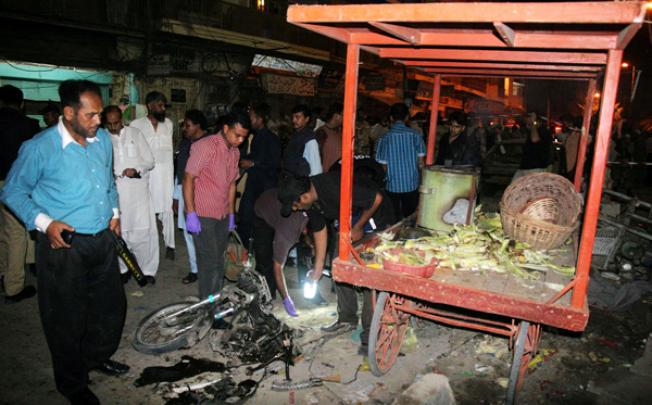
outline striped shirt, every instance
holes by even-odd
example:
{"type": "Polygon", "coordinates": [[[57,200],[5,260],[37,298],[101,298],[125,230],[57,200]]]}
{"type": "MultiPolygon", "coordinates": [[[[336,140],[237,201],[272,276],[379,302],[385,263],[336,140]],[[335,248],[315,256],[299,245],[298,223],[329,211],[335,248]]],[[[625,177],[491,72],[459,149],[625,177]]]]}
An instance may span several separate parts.
{"type": "Polygon", "coordinates": [[[411,192],[419,188],[420,176],[418,165],[418,157],[423,157],[426,153],[425,145],[422,136],[412,129],[408,127],[401,121],[397,121],[394,125],[379,142],[376,154],[376,161],[387,166],[387,191],[397,193],[411,192]]]}
{"type": "Polygon", "coordinates": [[[195,210],[199,216],[217,219],[224,219],[229,213],[229,187],[239,176],[238,164],[240,155],[237,147],[229,147],[221,133],[210,136],[205,136],[192,144],[188,161],[185,172],[195,177],[194,198],[195,210]]]}

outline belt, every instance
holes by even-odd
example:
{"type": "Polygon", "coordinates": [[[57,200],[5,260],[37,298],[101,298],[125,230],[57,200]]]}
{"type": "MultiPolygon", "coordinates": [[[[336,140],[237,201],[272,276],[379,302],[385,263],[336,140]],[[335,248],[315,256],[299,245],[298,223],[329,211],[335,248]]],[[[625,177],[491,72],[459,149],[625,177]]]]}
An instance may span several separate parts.
{"type": "Polygon", "coordinates": [[[107,229],[104,229],[95,233],[90,234],[86,233],[81,233],[75,232],[75,237],[85,237],[94,238],[99,236],[107,230],[109,228],[105,228],[107,229]]]}

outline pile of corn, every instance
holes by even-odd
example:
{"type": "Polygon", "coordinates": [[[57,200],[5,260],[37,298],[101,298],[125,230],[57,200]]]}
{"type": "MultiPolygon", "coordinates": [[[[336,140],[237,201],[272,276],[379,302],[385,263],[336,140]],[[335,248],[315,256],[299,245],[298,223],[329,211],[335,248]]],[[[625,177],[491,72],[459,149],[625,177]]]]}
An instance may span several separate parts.
{"type": "Polygon", "coordinates": [[[477,211],[476,225],[456,226],[454,230],[448,234],[441,234],[403,241],[393,241],[394,234],[380,234],[382,241],[372,250],[378,260],[388,260],[405,264],[420,265],[430,263],[434,257],[439,260],[439,266],[455,270],[478,271],[510,272],[523,279],[537,279],[541,273],[550,270],[567,276],[575,274],[575,268],[571,266],[558,266],[552,263],[552,259],[549,253],[533,250],[525,243],[512,241],[504,235],[499,214],[487,214],[477,211]]]}

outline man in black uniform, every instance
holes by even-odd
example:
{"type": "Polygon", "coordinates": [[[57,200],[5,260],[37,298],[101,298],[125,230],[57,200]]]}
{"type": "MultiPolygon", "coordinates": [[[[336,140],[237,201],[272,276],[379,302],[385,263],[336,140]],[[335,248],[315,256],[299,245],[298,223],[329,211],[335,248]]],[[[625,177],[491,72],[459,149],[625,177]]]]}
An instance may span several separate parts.
{"type": "MultiPolygon", "coordinates": [[[[288,176],[280,182],[278,194],[282,205],[282,215],[288,216],[294,211],[310,211],[310,227],[312,231],[316,232],[326,227],[328,223],[339,219],[340,211],[340,173],[325,173],[320,175],[309,177],[296,177],[288,176]]],[[[352,197],[352,211],[360,215],[351,230],[351,238],[354,242],[363,238],[365,225],[369,222],[374,230],[381,230],[391,225],[394,221],[394,211],[390,201],[378,186],[367,179],[359,178],[354,181],[352,197]]],[[[357,312],[357,297],[355,287],[347,284],[336,283],[338,318],[335,322],[321,328],[326,332],[342,332],[355,329],[358,321],[357,312]]],[[[363,329],[359,353],[363,355],[367,353],[367,344],[373,309],[371,303],[371,290],[363,289],[364,298],[362,312],[362,323],[363,329]]],[[[313,271],[312,277],[317,280],[322,275],[317,271],[313,271]]],[[[323,263],[323,258],[317,256],[315,261],[323,263]]]]}

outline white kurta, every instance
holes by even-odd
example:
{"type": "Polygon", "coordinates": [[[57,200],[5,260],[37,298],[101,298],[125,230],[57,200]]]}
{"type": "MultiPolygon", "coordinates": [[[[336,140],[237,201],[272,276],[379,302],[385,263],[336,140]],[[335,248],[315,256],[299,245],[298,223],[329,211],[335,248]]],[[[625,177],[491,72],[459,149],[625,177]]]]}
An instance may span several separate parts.
{"type": "MultiPolygon", "coordinates": [[[[134,128],[126,127],[121,130],[120,135],[111,135],[113,147],[114,170],[121,214],[121,228],[123,237],[134,254],[145,275],[155,275],[157,271],[159,262],[159,250],[155,214],[151,204],[149,185],[150,172],[154,167],[154,157],[149,146],[142,133],[134,128]],[[122,174],[126,168],[132,168],[140,173],[141,178],[133,178],[123,177],[122,174]]],[[[127,272],[126,266],[120,261],[121,272],[127,272]]]]}
{"type": "Polygon", "coordinates": [[[130,126],[138,129],[141,131],[149,145],[155,161],[155,166],[150,175],[150,188],[153,207],[156,213],[171,211],[172,199],[174,184],[173,151],[173,125],[171,120],[166,118],[164,122],[159,122],[155,130],[148,117],[142,117],[131,122],[130,126]]]}
{"type": "Polygon", "coordinates": [[[173,124],[171,120],[167,118],[162,122],[158,122],[156,130],[147,116],[134,120],[129,125],[141,131],[149,145],[155,160],[155,166],[150,175],[150,180],[149,187],[153,210],[158,214],[163,226],[163,235],[166,246],[170,248],[175,248],[174,235],[174,219],[172,209],[172,199],[174,188],[173,142],[173,124]]]}

